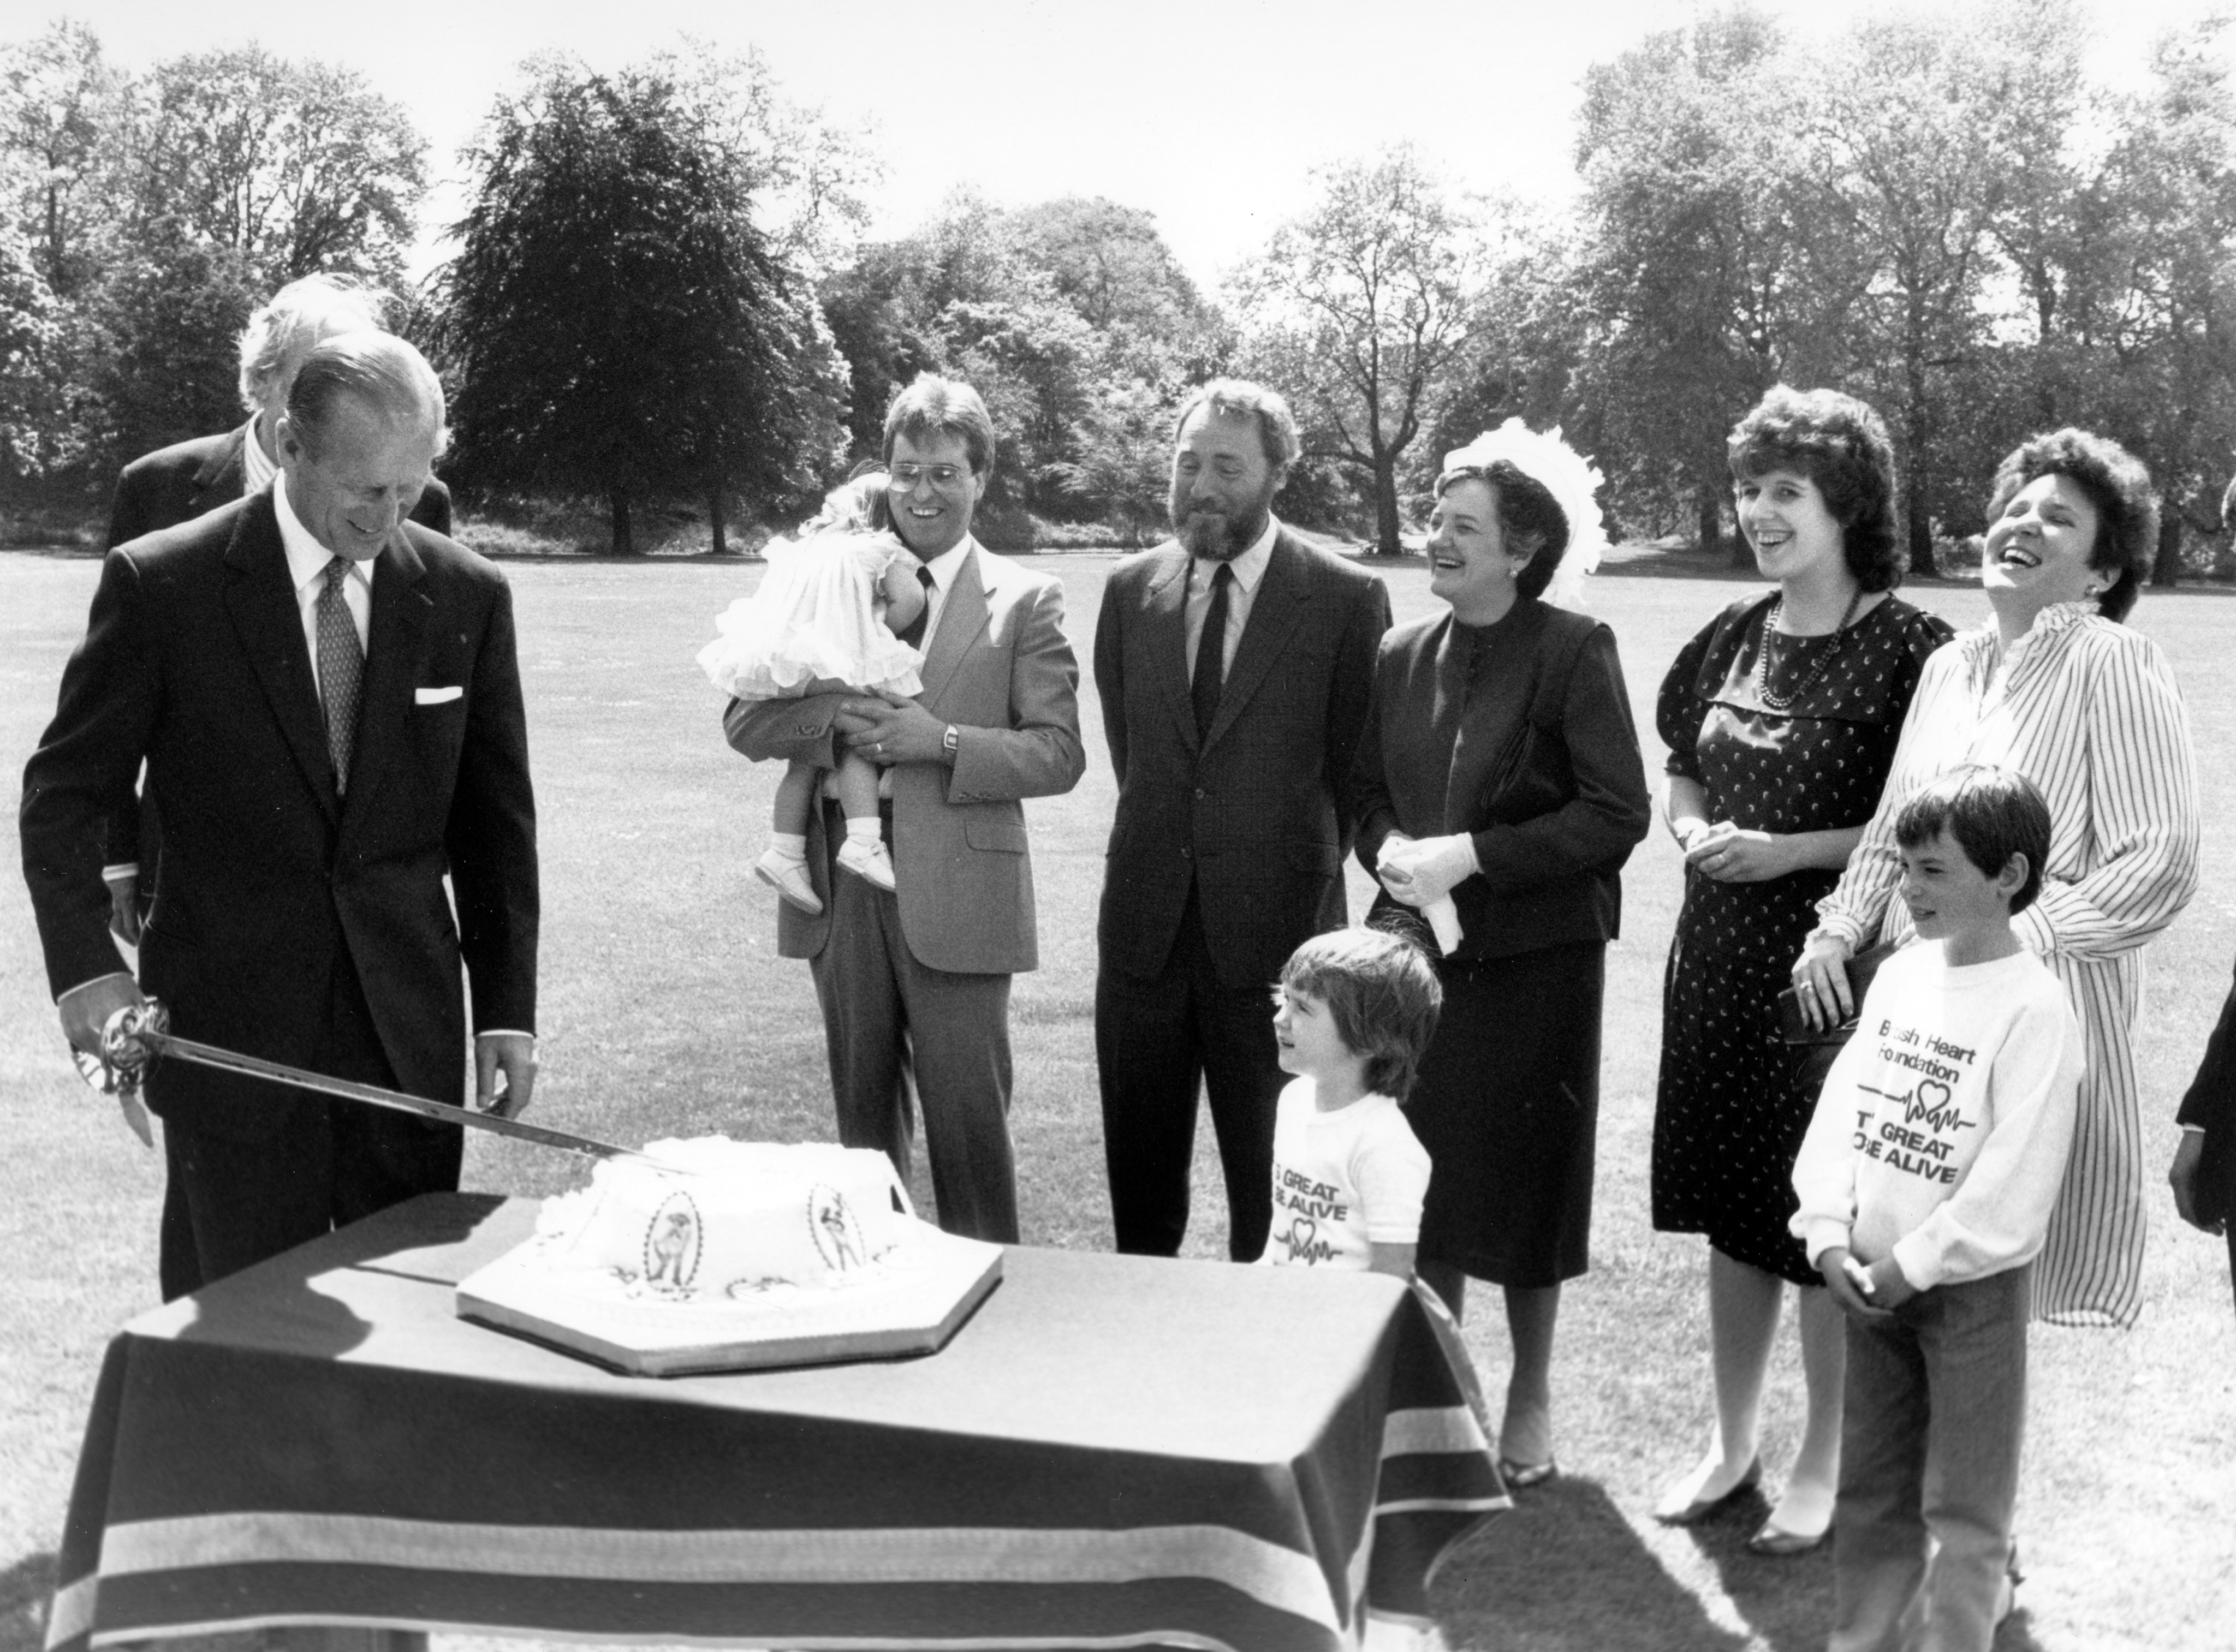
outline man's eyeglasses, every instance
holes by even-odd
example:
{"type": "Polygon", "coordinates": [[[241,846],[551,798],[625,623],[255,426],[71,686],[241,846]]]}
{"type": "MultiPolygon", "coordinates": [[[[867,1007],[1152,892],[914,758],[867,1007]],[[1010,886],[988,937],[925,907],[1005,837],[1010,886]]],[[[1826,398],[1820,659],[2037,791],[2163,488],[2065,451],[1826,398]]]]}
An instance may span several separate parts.
{"type": "Polygon", "coordinates": [[[936,489],[947,490],[955,488],[969,474],[963,468],[950,464],[924,465],[904,462],[889,466],[889,485],[895,490],[905,491],[911,489],[922,480],[928,480],[936,489]]]}

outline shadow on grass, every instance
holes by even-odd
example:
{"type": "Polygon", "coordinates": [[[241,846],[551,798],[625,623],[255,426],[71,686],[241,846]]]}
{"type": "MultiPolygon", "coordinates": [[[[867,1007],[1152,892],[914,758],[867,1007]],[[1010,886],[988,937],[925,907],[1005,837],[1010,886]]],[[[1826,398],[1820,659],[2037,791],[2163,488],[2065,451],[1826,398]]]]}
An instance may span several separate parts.
{"type": "Polygon", "coordinates": [[[0,1572],[0,1652],[40,1652],[44,1644],[46,1609],[52,1590],[56,1556],[49,1550],[23,1557],[0,1572]]]}
{"type": "Polygon", "coordinates": [[[1779,1559],[1752,1554],[1746,1544],[1770,1513],[1769,1504],[1758,1490],[1734,1498],[1709,1519],[1685,1529],[1703,1562],[1715,1573],[1720,1588],[1753,1633],[1757,1643],[1774,1652],[1817,1652],[1824,1646],[1832,1616],[1833,1578],[1830,1541],[1806,1554],[1779,1559]]]}
{"type": "MultiPolygon", "coordinates": [[[[1743,1652],[1750,1642],[1711,1621],[1697,1596],[1668,1572],[1641,1540],[1603,1487],[1595,1481],[1566,1477],[1519,1497],[1514,1511],[1492,1521],[1455,1550],[1438,1575],[1433,1607],[1450,1644],[1456,1649],[1528,1649],[1534,1652],[1743,1652]]],[[[1817,1616],[1815,1644],[1822,1645],[1823,1617],[1817,1616]]]]}

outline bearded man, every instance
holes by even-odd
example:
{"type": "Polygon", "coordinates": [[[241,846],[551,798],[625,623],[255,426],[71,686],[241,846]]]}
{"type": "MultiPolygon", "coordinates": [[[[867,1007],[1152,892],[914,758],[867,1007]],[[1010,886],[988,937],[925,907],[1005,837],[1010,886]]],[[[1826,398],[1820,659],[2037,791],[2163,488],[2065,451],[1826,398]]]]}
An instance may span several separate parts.
{"type": "Polygon", "coordinates": [[[1279,395],[1246,381],[1217,380],[1196,391],[1178,423],[1170,498],[1175,539],[1120,562],[1105,584],[1093,665],[1119,793],[1100,914],[1095,1032],[1107,1161],[1118,1249],[1134,1254],[1177,1255],[1186,1231],[1199,1085],[1205,1088],[1222,1157],[1233,1259],[1256,1260],[1268,1236],[1274,1107],[1281,1085],[1268,989],[1299,943],[1348,919],[1342,868],[1351,836],[1351,771],[1390,604],[1381,580],[1281,527],[1269,509],[1300,449],[1295,420],[1279,395]]]}

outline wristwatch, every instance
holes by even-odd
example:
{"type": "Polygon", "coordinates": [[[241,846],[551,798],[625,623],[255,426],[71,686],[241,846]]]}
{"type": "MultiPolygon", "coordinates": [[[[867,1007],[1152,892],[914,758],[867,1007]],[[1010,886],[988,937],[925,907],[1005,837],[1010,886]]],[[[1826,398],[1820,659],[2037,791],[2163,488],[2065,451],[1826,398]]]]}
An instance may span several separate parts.
{"type": "Polygon", "coordinates": [[[959,731],[956,724],[950,724],[945,727],[942,740],[943,750],[950,759],[957,756],[959,746],[959,731]]]}

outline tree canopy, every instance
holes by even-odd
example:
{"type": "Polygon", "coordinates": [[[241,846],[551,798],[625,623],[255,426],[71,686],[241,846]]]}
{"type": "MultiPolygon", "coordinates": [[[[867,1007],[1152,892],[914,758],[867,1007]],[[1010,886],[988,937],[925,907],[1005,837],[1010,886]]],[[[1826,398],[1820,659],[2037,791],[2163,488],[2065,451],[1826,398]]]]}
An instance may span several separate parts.
{"type": "Polygon", "coordinates": [[[633,550],[632,505],[681,493],[707,498],[719,524],[724,499],[734,492],[753,506],[796,504],[813,490],[836,436],[839,365],[799,276],[777,256],[753,218],[750,176],[709,129],[705,109],[658,68],[602,75],[555,60],[543,65],[524,93],[500,102],[471,157],[477,187],[472,207],[453,231],[460,252],[443,274],[442,341],[462,381],[455,405],[458,474],[470,484],[589,495],[608,502],[615,551],[633,550]]]}

